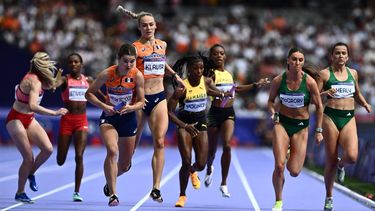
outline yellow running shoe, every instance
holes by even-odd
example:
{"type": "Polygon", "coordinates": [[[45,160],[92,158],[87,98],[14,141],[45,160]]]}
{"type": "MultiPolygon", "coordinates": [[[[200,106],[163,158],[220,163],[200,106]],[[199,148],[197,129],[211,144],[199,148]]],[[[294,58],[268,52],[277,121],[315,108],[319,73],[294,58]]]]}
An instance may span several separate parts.
{"type": "Polygon", "coordinates": [[[201,184],[200,185],[200,180],[198,176],[198,173],[196,172],[192,173],[190,173],[190,176],[192,184],[194,189],[199,189],[201,184]]]}
{"type": "Polygon", "coordinates": [[[282,211],[282,208],[283,204],[282,200],[278,200],[280,201],[276,201],[272,209],[272,211],[282,211]]]}
{"type": "Polygon", "coordinates": [[[187,199],[187,197],[185,196],[179,196],[179,198],[177,202],[175,203],[175,207],[184,207],[185,203],[187,199]]]}

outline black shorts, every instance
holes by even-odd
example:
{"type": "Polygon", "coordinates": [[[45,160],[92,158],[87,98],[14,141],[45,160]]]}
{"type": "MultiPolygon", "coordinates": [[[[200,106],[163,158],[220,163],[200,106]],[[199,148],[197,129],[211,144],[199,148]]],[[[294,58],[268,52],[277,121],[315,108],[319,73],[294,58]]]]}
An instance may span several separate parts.
{"type": "Polygon", "coordinates": [[[213,127],[220,128],[224,121],[228,120],[232,120],[235,121],[235,112],[233,107],[223,108],[215,107],[211,106],[211,107],[208,114],[208,127],[213,127]]]}
{"type": "Polygon", "coordinates": [[[197,123],[194,127],[199,131],[207,131],[207,119],[205,113],[205,112],[194,113],[190,112],[179,112],[177,116],[178,116],[179,119],[185,123],[190,124],[197,123]]]}

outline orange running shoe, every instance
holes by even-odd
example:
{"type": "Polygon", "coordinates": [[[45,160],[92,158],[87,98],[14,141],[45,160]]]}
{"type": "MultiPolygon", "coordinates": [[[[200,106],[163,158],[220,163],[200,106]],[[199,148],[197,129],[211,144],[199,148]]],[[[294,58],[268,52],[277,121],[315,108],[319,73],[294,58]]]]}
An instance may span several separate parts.
{"type": "Polygon", "coordinates": [[[196,172],[192,173],[190,173],[190,176],[192,184],[194,189],[199,189],[201,184],[200,185],[200,180],[198,176],[198,173],[196,172]]]}
{"type": "Polygon", "coordinates": [[[185,196],[179,196],[178,200],[175,204],[175,207],[184,207],[185,203],[187,199],[187,197],[185,196]]]}

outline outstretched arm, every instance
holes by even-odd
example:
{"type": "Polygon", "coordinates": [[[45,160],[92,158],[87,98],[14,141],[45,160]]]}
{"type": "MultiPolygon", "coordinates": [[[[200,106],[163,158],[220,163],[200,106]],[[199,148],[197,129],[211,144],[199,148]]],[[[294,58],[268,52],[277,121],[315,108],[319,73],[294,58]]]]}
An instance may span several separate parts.
{"type": "Polygon", "coordinates": [[[267,85],[271,83],[268,79],[269,78],[263,78],[258,81],[254,83],[243,85],[238,85],[236,86],[236,90],[234,90],[238,93],[245,93],[253,89],[262,87],[267,85]]]}

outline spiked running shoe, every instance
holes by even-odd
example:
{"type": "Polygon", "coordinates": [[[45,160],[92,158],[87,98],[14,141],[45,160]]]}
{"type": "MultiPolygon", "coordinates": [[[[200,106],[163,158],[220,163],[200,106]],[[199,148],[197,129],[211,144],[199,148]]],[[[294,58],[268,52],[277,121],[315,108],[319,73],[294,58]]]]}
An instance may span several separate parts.
{"type": "Polygon", "coordinates": [[[337,167],[336,181],[341,184],[345,183],[344,182],[345,176],[345,171],[344,167],[337,167]]]}
{"type": "Polygon", "coordinates": [[[272,209],[272,211],[282,211],[283,202],[280,200],[281,201],[276,201],[272,209]]]}
{"type": "Polygon", "coordinates": [[[74,192],[73,195],[73,201],[76,202],[82,202],[83,200],[84,199],[80,196],[79,192],[74,192]]]}
{"type": "Polygon", "coordinates": [[[332,211],[333,209],[333,201],[332,197],[329,197],[325,199],[324,211],[332,211]]]}
{"type": "Polygon", "coordinates": [[[211,173],[209,174],[206,173],[206,175],[204,181],[205,186],[208,187],[212,184],[213,178],[213,174],[214,168],[215,167],[211,166],[211,173]]]}
{"type": "Polygon", "coordinates": [[[158,202],[161,203],[163,202],[163,198],[162,198],[160,190],[159,190],[155,188],[151,191],[150,196],[153,200],[158,202]]]}
{"type": "Polygon", "coordinates": [[[222,196],[228,198],[231,196],[228,190],[227,185],[221,185],[220,188],[221,193],[222,191],[222,196]]]}
{"type": "Polygon", "coordinates": [[[201,184],[200,182],[200,178],[198,177],[198,173],[196,172],[192,173],[190,173],[191,182],[193,186],[194,189],[199,189],[201,184]]]}
{"type": "Polygon", "coordinates": [[[21,192],[23,193],[16,193],[15,196],[15,200],[23,203],[33,204],[35,202],[29,198],[26,194],[27,193],[21,192]]]}
{"type": "Polygon", "coordinates": [[[185,196],[179,196],[178,200],[175,204],[175,207],[184,207],[185,203],[187,199],[187,197],[185,196]]]}
{"type": "Polygon", "coordinates": [[[105,184],[105,186],[103,188],[103,192],[105,196],[109,197],[110,195],[109,188],[107,184],[105,184]]]}
{"type": "Polygon", "coordinates": [[[114,206],[118,206],[119,204],[119,200],[116,194],[112,194],[109,198],[108,206],[112,206],[110,207],[114,206]]]}
{"type": "Polygon", "coordinates": [[[38,191],[38,187],[36,183],[35,176],[36,175],[31,174],[33,175],[29,175],[28,177],[30,189],[35,192],[38,191]]]}

